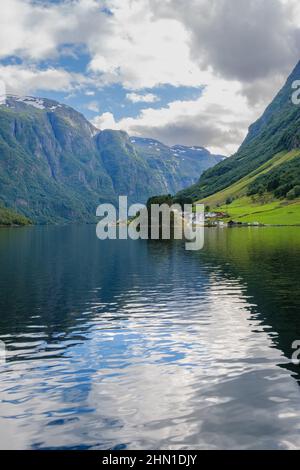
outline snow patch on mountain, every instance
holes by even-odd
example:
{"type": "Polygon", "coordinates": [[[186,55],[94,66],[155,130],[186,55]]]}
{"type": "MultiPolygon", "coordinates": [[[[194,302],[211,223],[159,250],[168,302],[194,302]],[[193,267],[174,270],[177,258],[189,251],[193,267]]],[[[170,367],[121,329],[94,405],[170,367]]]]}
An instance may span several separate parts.
{"type": "Polygon", "coordinates": [[[28,97],[20,97],[16,98],[17,103],[18,102],[22,102],[26,104],[30,105],[38,109],[45,109],[44,100],[36,98],[28,97]]]}

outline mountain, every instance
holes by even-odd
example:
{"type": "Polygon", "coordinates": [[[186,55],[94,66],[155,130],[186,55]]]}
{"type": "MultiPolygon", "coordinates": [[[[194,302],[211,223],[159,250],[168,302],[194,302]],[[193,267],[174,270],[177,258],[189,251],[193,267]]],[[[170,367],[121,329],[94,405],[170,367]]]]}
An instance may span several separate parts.
{"type": "Polygon", "coordinates": [[[179,145],[170,147],[154,139],[135,137],[129,139],[135,147],[139,154],[143,155],[154,175],[165,175],[166,179],[165,184],[166,188],[164,192],[173,194],[177,192],[176,187],[180,186],[184,188],[195,182],[195,171],[199,171],[199,174],[212,167],[224,159],[225,157],[221,155],[213,155],[205,148],[196,146],[190,147],[179,145]]]}
{"type": "Polygon", "coordinates": [[[147,139],[130,138],[125,132],[108,130],[101,131],[97,129],[78,112],[70,107],[52,100],[30,97],[8,96],[5,104],[0,105],[0,203],[28,217],[33,221],[39,223],[74,221],[93,221],[97,205],[105,201],[115,203],[119,195],[128,195],[130,202],[144,202],[153,194],[173,193],[196,181],[195,176],[224,158],[212,155],[204,149],[180,147],[169,148],[160,143],[147,139]]]}
{"type": "MultiPolygon", "coordinates": [[[[253,204],[253,213],[260,212],[259,206],[274,204],[267,209],[271,211],[293,203],[293,210],[300,194],[300,106],[292,103],[292,95],[295,91],[292,87],[293,82],[300,79],[300,61],[280,91],[259,119],[250,126],[248,134],[237,153],[204,172],[197,183],[178,194],[181,196],[190,197],[194,200],[199,200],[210,206],[219,206],[225,205],[228,213],[232,210],[233,215],[247,214],[252,209],[248,206],[253,204]]],[[[283,214],[283,210],[276,219],[278,221],[283,214]]],[[[297,207],[297,217],[299,217],[297,207]]]]}

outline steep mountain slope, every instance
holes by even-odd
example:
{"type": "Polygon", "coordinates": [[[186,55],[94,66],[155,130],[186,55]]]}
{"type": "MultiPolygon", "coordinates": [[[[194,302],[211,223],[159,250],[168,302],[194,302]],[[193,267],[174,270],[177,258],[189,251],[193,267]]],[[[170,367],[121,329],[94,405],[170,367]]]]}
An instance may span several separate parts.
{"type": "Polygon", "coordinates": [[[204,173],[198,182],[194,185],[179,194],[191,197],[195,200],[203,200],[207,203],[212,201],[222,203],[230,196],[239,196],[240,192],[235,183],[243,182],[243,178],[250,178],[243,187],[241,193],[246,192],[249,196],[266,192],[272,193],[275,198],[286,198],[293,193],[297,194],[297,187],[294,192],[294,187],[300,183],[299,154],[294,154],[294,158],[283,159],[278,166],[268,165],[279,153],[286,154],[293,150],[300,148],[300,107],[292,103],[292,83],[300,78],[300,61],[282,89],[267,108],[261,118],[252,125],[246,138],[237,153],[204,173]],[[261,174],[264,164],[269,167],[261,174]]]}
{"type": "Polygon", "coordinates": [[[199,171],[199,175],[203,173],[205,170],[214,166],[225,158],[223,155],[213,155],[205,148],[196,146],[190,147],[179,145],[170,147],[154,139],[134,137],[131,137],[131,141],[137,150],[145,159],[153,171],[154,179],[158,175],[165,175],[166,193],[175,194],[177,191],[176,187],[181,186],[184,188],[192,184],[195,180],[195,171],[199,171]]]}
{"type": "MultiPolygon", "coordinates": [[[[206,204],[216,206],[222,204],[224,201],[244,196],[260,195],[263,196],[267,191],[271,192],[271,188],[265,183],[265,188],[261,188],[262,184],[259,182],[267,180],[274,174],[280,174],[280,179],[282,178],[284,182],[282,183],[285,187],[286,181],[286,174],[284,170],[285,166],[291,166],[293,169],[298,167],[297,162],[299,162],[300,153],[300,149],[295,149],[288,152],[286,151],[280,152],[266,162],[250,173],[236,182],[222,190],[214,194],[203,199],[206,204]]],[[[269,194],[270,198],[277,195],[277,189],[274,195],[269,194]]],[[[293,178],[289,179],[289,180],[293,186],[293,178]]],[[[277,188],[281,190],[281,187],[277,188]]]]}
{"type": "Polygon", "coordinates": [[[142,146],[135,146],[133,140],[124,132],[107,130],[99,131],[79,113],[71,108],[51,100],[28,97],[17,97],[9,96],[5,104],[0,105],[0,202],[5,206],[23,214],[38,223],[73,221],[92,221],[98,204],[102,202],[116,202],[118,195],[129,195],[129,202],[145,202],[151,195],[179,191],[187,182],[192,183],[197,175],[221,158],[200,154],[186,165],[180,164],[180,158],[169,152],[169,158],[164,160],[162,166],[157,162],[157,154],[151,156],[148,152],[143,152],[142,146]]]}

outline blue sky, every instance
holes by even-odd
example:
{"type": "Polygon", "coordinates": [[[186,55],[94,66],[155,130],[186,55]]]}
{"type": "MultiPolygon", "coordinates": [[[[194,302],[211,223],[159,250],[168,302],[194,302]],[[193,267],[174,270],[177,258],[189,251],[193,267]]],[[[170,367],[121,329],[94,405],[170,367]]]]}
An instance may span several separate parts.
{"type": "MultiPolygon", "coordinates": [[[[89,119],[93,119],[99,112],[104,113],[108,112],[112,113],[117,120],[127,117],[137,117],[145,105],[147,101],[143,101],[143,96],[153,95],[156,99],[150,103],[153,109],[160,109],[177,100],[184,101],[194,101],[200,97],[203,88],[200,83],[199,86],[176,86],[167,83],[149,88],[140,88],[136,94],[140,97],[141,101],[134,102],[127,97],[134,91],[126,88],[120,83],[116,83],[111,85],[99,86],[99,82],[85,87],[69,91],[58,91],[42,90],[42,97],[57,100],[75,108],[81,112],[89,119]]],[[[65,70],[71,73],[86,74],[92,57],[82,48],[73,48],[71,44],[64,44],[59,48],[61,52],[55,59],[49,60],[39,60],[39,70],[51,68],[65,70]],[[70,51],[66,53],[63,51],[70,51]]],[[[8,56],[0,60],[0,64],[6,65],[23,65],[22,59],[17,56],[8,56]]],[[[59,3],[61,0],[52,0],[52,3],[59,3]]]]}
{"type": "Polygon", "coordinates": [[[258,117],[283,83],[288,74],[299,59],[300,9],[298,0],[189,0],[188,4],[184,0],[52,0],[1,0],[0,33],[0,79],[9,93],[53,98],[79,110],[99,128],[123,129],[130,134],[156,138],[168,144],[201,145],[212,151],[228,155],[236,150],[246,135],[248,126],[258,117]]]}
{"type": "MultiPolygon", "coordinates": [[[[102,87],[91,87],[83,91],[77,91],[73,93],[57,92],[44,92],[43,97],[56,99],[69,105],[75,108],[84,114],[88,119],[92,119],[100,113],[104,113],[109,112],[113,114],[116,120],[128,117],[136,117],[140,114],[141,110],[145,108],[145,102],[142,101],[134,103],[125,96],[131,93],[131,90],[126,89],[120,84],[113,85],[102,87]]],[[[176,87],[168,84],[152,88],[139,90],[139,94],[142,98],[143,95],[154,94],[158,100],[150,104],[153,109],[159,109],[176,100],[192,101],[198,98],[201,94],[201,87],[176,87]]],[[[76,68],[75,70],[81,71],[76,68]]]]}

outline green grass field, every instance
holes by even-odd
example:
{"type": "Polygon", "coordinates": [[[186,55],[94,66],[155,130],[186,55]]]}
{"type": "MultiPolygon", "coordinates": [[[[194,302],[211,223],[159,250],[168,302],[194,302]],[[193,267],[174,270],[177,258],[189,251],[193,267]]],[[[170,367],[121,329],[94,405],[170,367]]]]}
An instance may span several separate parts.
{"type": "Polygon", "coordinates": [[[300,200],[292,201],[271,201],[266,203],[256,202],[252,202],[251,198],[247,197],[243,197],[236,200],[230,205],[223,205],[215,209],[215,210],[224,212],[228,214],[228,218],[222,219],[225,221],[233,220],[238,222],[253,223],[257,222],[268,225],[300,225],[300,200]]]}
{"type": "Polygon", "coordinates": [[[223,212],[228,214],[228,218],[222,219],[225,221],[233,220],[238,222],[253,223],[257,222],[268,225],[300,225],[300,200],[289,201],[283,200],[277,200],[270,194],[265,194],[262,198],[257,197],[256,200],[246,196],[249,185],[258,177],[267,173],[277,167],[299,156],[300,152],[299,149],[288,152],[281,152],[242,179],[223,190],[197,202],[209,207],[211,211],[223,212]],[[228,198],[234,198],[233,202],[227,205],[226,202],[228,198]]]}

